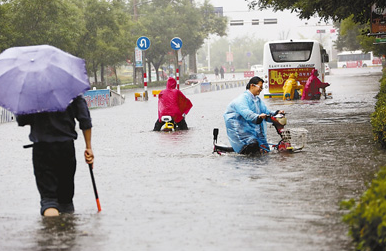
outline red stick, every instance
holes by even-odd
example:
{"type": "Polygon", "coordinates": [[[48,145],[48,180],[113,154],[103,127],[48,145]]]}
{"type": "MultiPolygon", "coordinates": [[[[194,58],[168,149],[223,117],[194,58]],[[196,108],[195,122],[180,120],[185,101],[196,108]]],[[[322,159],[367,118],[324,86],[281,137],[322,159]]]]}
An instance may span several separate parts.
{"type": "Polygon", "coordinates": [[[97,190],[95,181],[94,177],[93,172],[92,164],[89,164],[89,168],[92,181],[94,192],[96,200],[98,211],[99,212],[101,211],[101,207],[100,204],[97,190]]]}

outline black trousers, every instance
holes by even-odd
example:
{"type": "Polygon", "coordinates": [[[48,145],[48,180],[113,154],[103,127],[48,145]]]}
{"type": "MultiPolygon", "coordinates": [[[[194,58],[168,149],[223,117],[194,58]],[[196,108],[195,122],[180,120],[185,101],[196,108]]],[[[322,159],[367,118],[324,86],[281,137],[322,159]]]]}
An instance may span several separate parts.
{"type": "Polygon", "coordinates": [[[74,141],[70,141],[49,143],[45,142],[34,143],[33,148],[33,160],[34,172],[37,186],[41,199],[40,203],[41,205],[41,213],[42,215],[47,208],[57,208],[62,213],[70,213],[74,212],[73,200],[74,192],[74,179],[76,168],[76,159],[75,154],[74,141]]]}
{"type": "Polygon", "coordinates": [[[251,143],[253,144],[245,145],[240,152],[240,154],[260,154],[260,147],[258,143],[251,143]]]}
{"type": "MultiPolygon", "coordinates": [[[[179,122],[177,124],[177,128],[175,129],[180,130],[188,130],[188,128],[187,124],[185,120],[185,118],[184,118],[179,122]]],[[[162,126],[166,123],[162,121],[160,122],[158,118],[155,123],[153,131],[160,131],[162,127],[162,126]]]]}

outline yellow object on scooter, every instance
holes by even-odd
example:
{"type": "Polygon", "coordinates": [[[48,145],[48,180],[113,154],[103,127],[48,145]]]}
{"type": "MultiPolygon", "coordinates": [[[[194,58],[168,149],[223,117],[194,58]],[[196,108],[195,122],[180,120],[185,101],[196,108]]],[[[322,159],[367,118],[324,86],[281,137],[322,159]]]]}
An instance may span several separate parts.
{"type": "Polygon", "coordinates": [[[174,124],[170,122],[166,122],[164,126],[164,129],[171,130],[175,129],[174,128],[174,124]]]}

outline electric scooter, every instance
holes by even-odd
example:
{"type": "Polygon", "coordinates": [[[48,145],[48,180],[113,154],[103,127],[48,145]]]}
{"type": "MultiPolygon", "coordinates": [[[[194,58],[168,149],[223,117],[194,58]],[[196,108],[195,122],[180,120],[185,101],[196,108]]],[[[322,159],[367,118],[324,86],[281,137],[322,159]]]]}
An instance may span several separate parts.
{"type": "MultiPolygon", "coordinates": [[[[278,114],[274,116],[268,115],[266,119],[270,118],[278,134],[280,135],[281,139],[277,144],[269,144],[270,148],[269,150],[264,147],[259,147],[263,150],[267,152],[273,151],[284,152],[294,152],[301,151],[304,147],[306,143],[308,130],[301,128],[295,128],[283,129],[287,122],[286,119],[285,114],[278,114]]],[[[217,145],[217,141],[219,130],[218,128],[213,128],[213,137],[214,135],[213,142],[214,148],[213,153],[216,153],[220,155],[223,153],[234,152],[233,147],[223,146],[217,145]]]]}

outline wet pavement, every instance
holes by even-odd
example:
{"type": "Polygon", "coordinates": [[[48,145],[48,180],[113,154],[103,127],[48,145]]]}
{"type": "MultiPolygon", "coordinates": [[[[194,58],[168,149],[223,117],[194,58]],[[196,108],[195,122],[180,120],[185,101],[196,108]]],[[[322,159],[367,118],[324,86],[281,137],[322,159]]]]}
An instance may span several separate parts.
{"type": "MultiPolygon", "coordinates": [[[[134,101],[133,92],[126,92],[126,102],[121,106],[92,110],[93,127],[93,148],[96,156],[94,172],[102,209],[98,214],[88,168],[82,157],[84,142],[81,134],[76,142],[78,163],[75,198],[76,214],[46,220],[39,215],[39,196],[35,185],[31,160],[31,149],[23,149],[22,145],[29,143],[28,138],[29,128],[21,128],[12,123],[0,124],[0,191],[0,250],[191,250],[354,250],[347,233],[347,226],[341,222],[343,212],[339,210],[339,201],[360,195],[365,189],[365,185],[380,166],[386,164],[386,152],[374,144],[371,133],[370,116],[374,109],[375,97],[379,89],[380,68],[362,69],[332,69],[332,74],[325,79],[332,84],[333,99],[314,101],[285,101],[274,99],[264,100],[271,110],[283,109],[287,112],[288,128],[306,128],[308,132],[308,143],[302,152],[291,154],[271,153],[261,157],[242,156],[234,154],[222,155],[212,154],[213,127],[218,127],[220,131],[218,142],[229,146],[222,116],[228,103],[245,89],[237,88],[188,96],[194,105],[186,120],[191,129],[185,132],[163,133],[151,131],[157,116],[157,99],[151,96],[147,102],[134,101]]],[[[268,127],[268,137],[273,144],[279,139],[273,127],[268,127]]]]}

